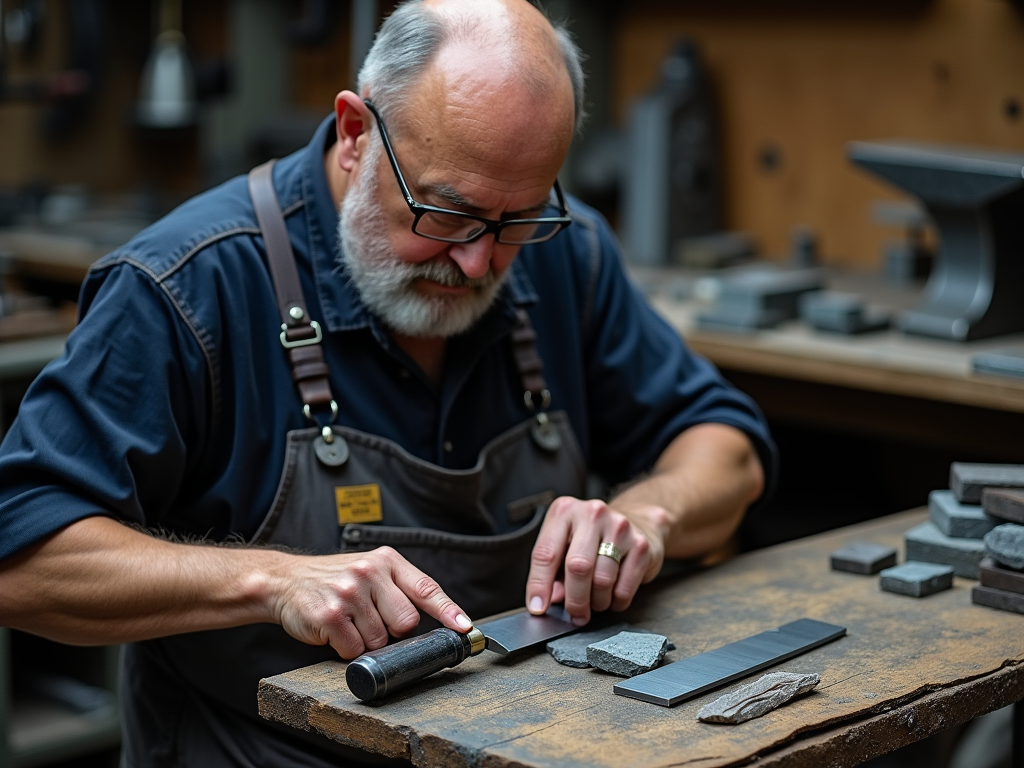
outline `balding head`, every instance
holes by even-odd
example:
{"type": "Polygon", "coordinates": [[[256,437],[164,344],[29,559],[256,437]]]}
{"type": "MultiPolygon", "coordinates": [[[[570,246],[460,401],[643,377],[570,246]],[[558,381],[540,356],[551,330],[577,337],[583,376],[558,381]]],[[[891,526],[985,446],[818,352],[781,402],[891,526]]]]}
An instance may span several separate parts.
{"type": "Polygon", "coordinates": [[[390,125],[400,132],[404,126],[403,107],[408,107],[426,77],[442,78],[446,85],[457,89],[474,80],[477,91],[497,94],[521,91],[539,105],[559,109],[566,98],[573,129],[578,129],[583,119],[583,73],[578,50],[565,30],[554,26],[527,0],[413,0],[401,4],[382,26],[360,72],[358,86],[361,95],[372,98],[390,125]]]}

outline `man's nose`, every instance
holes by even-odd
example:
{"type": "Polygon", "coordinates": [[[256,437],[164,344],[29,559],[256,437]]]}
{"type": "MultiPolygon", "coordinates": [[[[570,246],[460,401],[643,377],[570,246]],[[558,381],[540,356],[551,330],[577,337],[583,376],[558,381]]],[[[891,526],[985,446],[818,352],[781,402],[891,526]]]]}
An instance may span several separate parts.
{"type": "Polygon", "coordinates": [[[466,276],[473,279],[485,276],[490,269],[495,243],[495,238],[493,234],[489,234],[471,243],[453,244],[449,250],[449,256],[455,261],[466,276]]]}

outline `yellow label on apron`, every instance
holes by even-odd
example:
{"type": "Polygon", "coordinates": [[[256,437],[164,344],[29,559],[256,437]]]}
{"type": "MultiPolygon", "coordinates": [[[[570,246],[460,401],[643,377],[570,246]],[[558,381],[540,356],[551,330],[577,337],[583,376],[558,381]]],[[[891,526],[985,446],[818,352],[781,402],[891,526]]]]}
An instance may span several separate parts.
{"type": "Polygon", "coordinates": [[[383,518],[382,505],[379,485],[375,484],[341,487],[335,487],[335,492],[338,521],[340,525],[352,523],[365,523],[381,521],[383,518]]]}

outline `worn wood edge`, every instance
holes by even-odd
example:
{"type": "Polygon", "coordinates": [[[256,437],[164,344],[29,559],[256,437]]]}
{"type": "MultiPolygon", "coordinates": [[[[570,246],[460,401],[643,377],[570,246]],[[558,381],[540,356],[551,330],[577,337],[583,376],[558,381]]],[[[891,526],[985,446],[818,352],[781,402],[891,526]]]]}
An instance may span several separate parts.
{"type": "Polygon", "coordinates": [[[404,734],[405,729],[389,729],[378,721],[352,712],[333,710],[321,703],[315,697],[294,693],[265,679],[260,681],[257,698],[259,715],[265,719],[276,721],[307,732],[315,732],[332,740],[352,747],[377,753],[390,758],[410,759],[411,750],[410,740],[415,740],[415,733],[404,734]],[[358,740],[342,736],[343,732],[358,733],[362,737],[358,740]],[[409,738],[402,740],[395,737],[396,730],[409,738]]]}
{"type": "Polygon", "coordinates": [[[834,385],[1013,412],[1024,412],[1024,386],[1012,381],[998,381],[970,374],[955,376],[948,373],[917,370],[892,366],[870,365],[843,359],[824,359],[786,350],[752,348],[691,333],[686,339],[690,346],[720,367],[787,378],[834,385]]]}
{"type": "Polygon", "coordinates": [[[1024,662],[1011,660],[994,672],[963,681],[955,681],[938,688],[930,688],[878,705],[886,710],[850,721],[836,720],[794,733],[795,739],[762,750],[746,759],[720,766],[726,768],[754,763],[775,768],[817,768],[826,764],[831,768],[851,768],[869,759],[883,755],[974,718],[1024,699],[1024,662]]]}

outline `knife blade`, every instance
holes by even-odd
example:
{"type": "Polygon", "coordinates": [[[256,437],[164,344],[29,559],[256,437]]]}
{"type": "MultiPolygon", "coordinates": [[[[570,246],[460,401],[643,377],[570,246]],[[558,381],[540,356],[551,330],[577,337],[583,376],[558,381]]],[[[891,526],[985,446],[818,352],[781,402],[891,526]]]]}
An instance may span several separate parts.
{"type": "Polygon", "coordinates": [[[535,616],[525,611],[480,623],[463,634],[447,628],[442,628],[366,653],[349,663],[346,673],[346,681],[351,692],[362,701],[374,701],[414,683],[442,669],[455,666],[471,656],[477,655],[487,649],[504,656],[561,637],[580,628],[571,623],[562,606],[552,606],[545,615],[535,616]]]}

